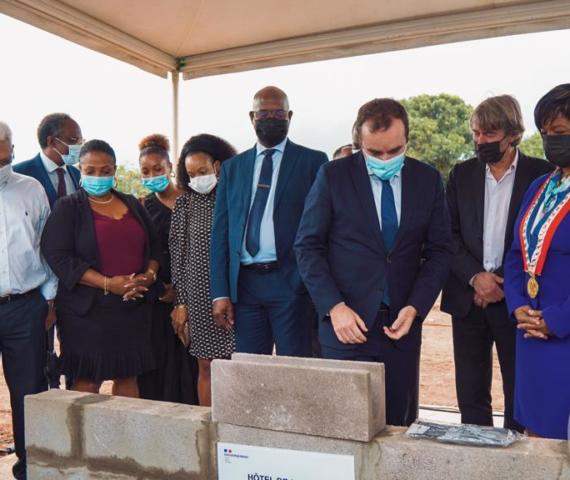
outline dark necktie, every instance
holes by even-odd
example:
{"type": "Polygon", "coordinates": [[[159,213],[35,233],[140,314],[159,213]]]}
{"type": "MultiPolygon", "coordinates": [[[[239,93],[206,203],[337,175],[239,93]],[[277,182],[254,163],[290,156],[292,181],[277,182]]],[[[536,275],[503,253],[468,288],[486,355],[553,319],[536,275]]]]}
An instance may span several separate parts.
{"type": "MultiPolygon", "coordinates": [[[[389,180],[382,180],[381,205],[381,210],[382,232],[385,248],[387,253],[392,249],[398,229],[398,220],[393,191],[391,186],[389,180]]],[[[390,304],[388,291],[388,287],[387,285],[384,291],[383,301],[386,305],[390,304]]]]}
{"type": "Polygon", "coordinates": [[[65,171],[63,167],[58,167],[56,171],[58,177],[57,196],[59,198],[63,197],[67,195],[67,192],[65,180],[65,171]]]}
{"type": "Polygon", "coordinates": [[[261,224],[263,216],[267,203],[271,186],[273,170],[273,163],[272,159],[275,149],[268,149],[263,152],[264,157],[256,191],[253,203],[249,215],[246,237],[246,249],[252,257],[256,256],[260,249],[260,236],[261,224]]]}

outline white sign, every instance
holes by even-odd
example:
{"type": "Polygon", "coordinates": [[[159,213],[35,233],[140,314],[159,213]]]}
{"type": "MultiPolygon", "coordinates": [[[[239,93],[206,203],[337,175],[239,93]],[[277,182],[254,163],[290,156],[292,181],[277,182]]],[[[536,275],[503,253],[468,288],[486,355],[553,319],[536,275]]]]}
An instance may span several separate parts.
{"type": "Polygon", "coordinates": [[[233,444],[220,442],[217,447],[218,457],[218,480],[314,480],[318,479],[329,480],[355,480],[354,456],[321,453],[233,444]]]}

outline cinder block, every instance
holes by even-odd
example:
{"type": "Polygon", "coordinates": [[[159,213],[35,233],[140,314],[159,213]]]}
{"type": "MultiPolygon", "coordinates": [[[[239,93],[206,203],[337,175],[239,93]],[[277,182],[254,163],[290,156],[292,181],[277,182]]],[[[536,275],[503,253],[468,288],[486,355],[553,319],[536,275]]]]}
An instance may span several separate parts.
{"type": "Polygon", "coordinates": [[[308,366],[337,369],[360,370],[364,370],[370,372],[370,389],[371,395],[374,426],[375,434],[381,431],[386,427],[385,412],[385,365],[380,363],[310,358],[267,355],[249,354],[235,352],[232,356],[232,360],[247,362],[300,366],[308,366]]]}
{"type": "MultiPolygon", "coordinates": [[[[426,440],[409,439],[405,434],[406,428],[398,427],[388,427],[372,441],[367,443],[318,437],[300,434],[274,431],[217,423],[217,441],[228,443],[355,456],[355,480],[496,480],[519,479],[570,480],[570,465],[564,441],[531,438],[504,449],[473,447],[444,444],[426,440]]],[[[215,458],[216,452],[213,443],[211,456],[215,458]]]]}
{"type": "Polygon", "coordinates": [[[427,480],[455,479],[453,480],[513,479],[570,480],[570,465],[564,441],[530,438],[506,448],[485,448],[453,445],[424,440],[416,440],[407,438],[403,430],[393,436],[379,436],[375,441],[379,448],[380,455],[375,478],[385,480],[415,480],[419,478],[427,480]]]}
{"type": "Polygon", "coordinates": [[[25,424],[26,446],[31,450],[29,455],[33,455],[35,449],[40,449],[58,456],[71,456],[75,437],[72,423],[73,419],[69,414],[71,407],[80,399],[87,395],[77,392],[56,389],[34,395],[30,395],[25,398],[25,424]]]}
{"type": "MultiPolygon", "coordinates": [[[[133,472],[149,469],[162,476],[189,474],[199,475],[202,469],[207,473],[209,466],[209,437],[210,409],[179,404],[118,397],[113,397],[111,401],[94,405],[83,412],[84,456],[93,462],[102,459],[110,459],[117,464],[117,470],[121,471],[119,466],[131,463],[133,472]]],[[[112,464],[107,470],[113,470],[112,464]]]]}
{"type": "Polygon", "coordinates": [[[256,362],[252,360],[245,361],[237,360],[215,360],[212,365],[212,416],[214,421],[236,425],[256,427],[271,430],[300,433],[335,438],[368,441],[385,426],[384,412],[374,412],[371,375],[368,368],[342,368],[346,362],[341,362],[338,368],[322,364],[318,360],[306,359],[287,363],[264,360],[256,362]]]}

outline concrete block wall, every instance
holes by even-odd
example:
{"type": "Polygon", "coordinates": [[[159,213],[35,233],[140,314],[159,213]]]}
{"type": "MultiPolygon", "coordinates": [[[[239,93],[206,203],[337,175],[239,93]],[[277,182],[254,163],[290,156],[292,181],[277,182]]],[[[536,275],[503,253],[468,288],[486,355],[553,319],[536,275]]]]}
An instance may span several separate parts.
{"type": "Polygon", "coordinates": [[[57,390],[52,390],[26,398],[26,435],[28,458],[28,479],[48,480],[68,478],[76,480],[101,478],[116,479],[176,479],[206,480],[212,477],[210,451],[210,409],[163,402],[159,402],[57,390]]]}
{"type": "MultiPolygon", "coordinates": [[[[339,430],[339,425],[326,427],[326,436],[295,431],[306,416],[295,404],[286,404],[287,422],[279,424],[280,428],[294,427],[288,431],[278,431],[271,425],[246,426],[212,421],[210,409],[176,404],[54,390],[26,398],[26,427],[28,458],[28,479],[33,480],[90,480],[94,479],[131,480],[213,480],[217,479],[217,442],[354,456],[356,480],[493,480],[497,479],[570,480],[570,460],[568,442],[530,438],[505,449],[493,449],[448,445],[430,441],[408,439],[403,428],[388,427],[369,441],[354,439],[354,427],[349,426],[349,436],[339,430]]],[[[315,397],[322,401],[320,394],[332,395],[335,367],[339,376],[366,380],[368,386],[358,391],[360,408],[378,410],[383,402],[361,395],[375,396],[383,390],[383,371],[368,371],[348,362],[337,364],[315,359],[305,366],[306,361],[236,356],[235,362],[248,375],[237,369],[233,381],[219,382],[220,377],[214,379],[219,395],[226,395],[239,407],[235,412],[227,402],[219,418],[243,420],[242,405],[261,409],[261,405],[250,398],[260,392],[238,385],[239,381],[254,381],[252,366],[265,371],[258,377],[272,386],[266,393],[279,391],[276,386],[304,385],[305,397],[316,390],[315,397]]],[[[349,417],[358,424],[357,433],[377,421],[366,415],[349,417]]],[[[339,418],[347,406],[346,402],[331,402],[338,408],[327,411],[327,418],[339,418]]],[[[323,419],[308,400],[311,417],[307,422],[317,426],[323,419]]],[[[265,395],[270,407],[279,409],[279,400],[265,395]]],[[[351,390],[343,387],[346,396],[351,390]]],[[[269,413],[267,409],[259,418],[269,413]]]]}

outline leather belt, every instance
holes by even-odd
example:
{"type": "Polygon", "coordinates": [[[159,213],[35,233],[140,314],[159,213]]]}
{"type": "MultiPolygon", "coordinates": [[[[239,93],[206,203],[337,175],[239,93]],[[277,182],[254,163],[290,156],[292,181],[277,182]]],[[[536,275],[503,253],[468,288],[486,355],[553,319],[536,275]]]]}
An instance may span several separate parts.
{"type": "Polygon", "coordinates": [[[277,261],[272,262],[262,263],[255,263],[248,265],[242,265],[242,269],[243,268],[253,271],[257,273],[262,273],[264,274],[273,272],[278,270],[279,266],[277,261]]]}
{"type": "Polygon", "coordinates": [[[37,290],[38,289],[35,289],[22,294],[14,294],[3,296],[0,297],[0,305],[4,305],[34,294],[37,290]]]}

